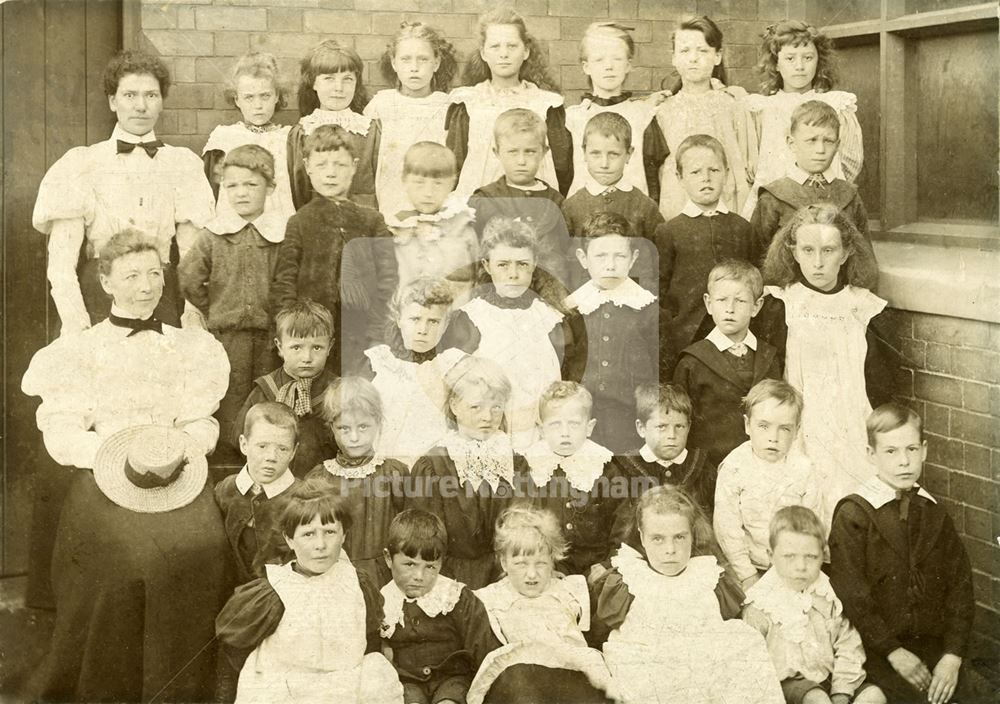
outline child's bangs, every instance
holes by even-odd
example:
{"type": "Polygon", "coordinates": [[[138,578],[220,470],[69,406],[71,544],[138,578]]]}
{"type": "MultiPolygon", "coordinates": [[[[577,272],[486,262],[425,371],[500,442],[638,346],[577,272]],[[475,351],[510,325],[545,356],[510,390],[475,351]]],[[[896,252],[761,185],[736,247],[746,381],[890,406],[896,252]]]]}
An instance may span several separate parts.
{"type": "Polygon", "coordinates": [[[321,49],[315,53],[310,63],[314,75],[333,74],[344,72],[355,73],[360,80],[362,68],[355,58],[345,51],[340,49],[321,49]]]}
{"type": "Polygon", "coordinates": [[[419,539],[421,536],[413,536],[402,541],[398,547],[398,552],[412,559],[420,559],[426,561],[431,562],[443,559],[446,553],[446,547],[443,541],[437,538],[425,539],[419,539]]]}
{"type": "Polygon", "coordinates": [[[545,556],[555,560],[549,545],[540,532],[534,528],[513,529],[505,537],[503,549],[505,554],[510,557],[524,557],[545,556]]]}

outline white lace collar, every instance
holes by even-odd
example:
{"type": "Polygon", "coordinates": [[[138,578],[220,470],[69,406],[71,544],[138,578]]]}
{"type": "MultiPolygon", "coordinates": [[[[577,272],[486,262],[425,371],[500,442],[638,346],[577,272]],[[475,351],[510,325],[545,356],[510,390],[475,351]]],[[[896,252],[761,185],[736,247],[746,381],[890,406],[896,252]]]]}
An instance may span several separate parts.
{"type": "Polygon", "coordinates": [[[381,638],[391,638],[397,626],[404,627],[404,602],[415,603],[427,616],[432,618],[450,613],[458,602],[464,587],[462,583],[439,574],[434,585],[428,593],[416,598],[408,598],[393,580],[380,589],[384,602],[383,610],[384,614],[380,630],[381,638]]]}
{"type": "Polygon", "coordinates": [[[500,617],[516,609],[521,602],[535,598],[550,597],[566,607],[574,616],[581,631],[590,631],[590,599],[586,578],[582,575],[569,575],[561,578],[554,575],[544,591],[539,597],[528,597],[519,593],[510,582],[509,577],[505,577],[498,581],[476,590],[473,592],[485,606],[494,633],[503,644],[508,640],[503,632],[500,617]]]}
{"type": "Polygon", "coordinates": [[[414,227],[421,223],[434,223],[449,220],[457,216],[463,216],[472,221],[475,217],[475,210],[469,206],[463,198],[455,193],[451,193],[447,198],[438,212],[429,214],[417,213],[410,215],[403,219],[398,218],[398,214],[386,217],[386,223],[388,227],[409,228],[414,227]]]}
{"type": "Polygon", "coordinates": [[[541,487],[546,485],[556,470],[561,467],[570,485],[577,490],[587,492],[593,488],[595,482],[603,475],[604,466],[613,458],[613,453],[608,449],[594,442],[588,438],[576,452],[569,456],[561,456],[552,451],[544,440],[540,440],[527,449],[525,456],[530,468],[530,474],[536,486],[541,487]]]}
{"type": "MultiPolygon", "coordinates": [[[[896,490],[877,477],[873,477],[857,488],[855,493],[862,497],[876,509],[881,507],[897,498],[896,490]]],[[[937,503],[936,499],[922,487],[919,487],[917,495],[921,496],[933,503],[937,503]]]]}
{"type": "Polygon", "coordinates": [[[629,278],[612,290],[601,289],[593,281],[589,281],[572,293],[566,300],[567,306],[576,308],[584,315],[591,313],[605,303],[611,303],[617,307],[627,306],[636,310],[640,310],[656,300],[656,296],[629,278]]]}
{"type": "Polygon", "coordinates": [[[309,115],[302,117],[299,122],[305,135],[309,135],[317,128],[322,125],[335,124],[350,132],[363,136],[367,135],[372,119],[371,118],[355,112],[349,108],[341,110],[327,110],[318,108],[309,115]]]}
{"type": "Polygon", "coordinates": [[[485,480],[495,493],[502,479],[512,484],[514,471],[513,450],[509,435],[501,431],[495,433],[484,441],[465,438],[455,431],[451,431],[443,438],[442,443],[455,465],[460,484],[468,483],[476,488],[485,480]]]}
{"type": "Polygon", "coordinates": [[[224,236],[236,234],[249,224],[252,224],[265,240],[272,243],[281,243],[284,239],[286,221],[276,209],[265,209],[262,214],[249,223],[232,209],[218,212],[214,218],[207,223],[205,228],[217,235],[224,236]]]}
{"type": "Polygon", "coordinates": [[[815,582],[802,591],[797,591],[787,586],[772,566],[746,593],[746,604],[752,604],[768,615],[776,623],[781,624],[784,636],[794,642],[802,642],[808,637],[809,613],[818,598],[833,606],[833,615],[838,617],[842,610],[842,606],[833,589],[828,577],[821,572],[815,582]]]}
{"type": "Polygon", "coordinates": [[[713,555],[694,556],[690,558],[683,572],[672,577],[661,574],[653,569],[643,555],[623,542],[617,555],[611,559],[612,566],[618,570],[630,593],[636,596],[646,596],[661,597],[665,585],[670,584],[669,580],[682,580],[692,588],[702,592],[715,590],[723,570],[713,555]]]}
{"type": "Polygon", "coordinates": [[[338,462],[336,458],[326,460],[322,463],[326,471],[334,476],[349,479],[360,479],[372,475],[383,464],[384,458],[379,454],[375,454],[369,462],[356,467],[345,467],[338,462]]]}

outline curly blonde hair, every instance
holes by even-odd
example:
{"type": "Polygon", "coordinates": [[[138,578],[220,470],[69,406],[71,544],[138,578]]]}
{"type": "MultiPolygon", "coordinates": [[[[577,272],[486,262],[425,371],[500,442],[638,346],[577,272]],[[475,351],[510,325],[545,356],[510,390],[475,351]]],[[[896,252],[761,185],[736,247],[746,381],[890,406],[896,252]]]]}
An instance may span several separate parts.
{"type": "MultiPolygon", "coordinates": [[[[521,40],[530,54],[520,67],[519,78],[533,83],[542,89],[558,92],[559,88],[548,72],[547,61],[538,42],[528,31],[523,17],[512,8],[503,6],[492,9],[480,16],[477,28],[480,50],[484,47],[488,28],[493,25],[510,25],[516,27],[521,40]]],[[[474,85],[492,78],[492,73],[478,50],[469,57],[463,76],[463,84],[474,85]]]]}
{"type": "Polygon", "coordinates": [[[240,77],[262,78],[271,80],[277,99],[275,110],[284,109],[287,105],[287,87],[281,79],[276,58],[272,54],[264,52],[252,52],[240,57],[234,65],[228,78],[225,90],[225,96],[228,102],[234,106],[237,95],[237,84],[240,77]]]}
{"type": "Polygon", "coordinates": [[[787,20],[768,26],[764,32],[757,69],[763,76],[761,87],[763,95],[772,95],[783,88],[783,80],[777,67],[777,57],[783,47],[788,46],[798,47],[811,43],[815,46],[817,53],[817,67],[812,86],[817,92],[825,92],[833,89],[837,81],[836,56],[832,40],[815,27],[800,20],[787,20]]]}
{"type": "Polygon", "coordinates": [[[513,556],[543,554],[550,554],[554,563],[564,560],[569,548],[555,514],[548,510],[534,508],[526,504],[512,506],[504,511],[497,520],[494,536],[495,550],[498,557],[508,555],[513,556]]]}
{"type": "Polygon", "coordinates": [[[427,42],[431,47],[435,57],[439,59],[440,63],[431,80],[431,91],[447,92],[457,72],[457,61],[453,45],[444,38],[437,29],[421,21],[412,22],[404,21],[397,32],[388,43],[379,63],[380,72],[387,82],[399,88],[400,84],[397,74],[392,65],[392,61],[401,42],[406,39],[419,39],[427,42]]]}

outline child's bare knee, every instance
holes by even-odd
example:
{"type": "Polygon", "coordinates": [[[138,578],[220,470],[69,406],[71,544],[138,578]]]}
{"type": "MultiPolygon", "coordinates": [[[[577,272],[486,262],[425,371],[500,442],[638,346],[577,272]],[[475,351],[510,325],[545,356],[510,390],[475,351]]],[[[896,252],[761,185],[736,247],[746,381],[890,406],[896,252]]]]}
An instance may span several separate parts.
{"type": "Polygon", "coordinates": [[[831,698],[821,688],[815,688],[809,691],[802,697],[802,704],[831,704],[831,698]]]}
{"type": "Polygon", "coordinates": [[[854,700],[854,704],[886,704],[887,698],[880,688],[876,686],[870,686],[859,692],[854,700]]]}

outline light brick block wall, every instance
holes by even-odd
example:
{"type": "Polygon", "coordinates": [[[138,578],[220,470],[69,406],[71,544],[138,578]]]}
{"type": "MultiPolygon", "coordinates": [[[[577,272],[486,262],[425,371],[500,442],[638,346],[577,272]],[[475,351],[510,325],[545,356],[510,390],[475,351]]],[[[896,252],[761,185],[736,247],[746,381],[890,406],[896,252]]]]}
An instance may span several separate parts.
{"type": "MultiPolygon", "coordinates": [[[[365,62],[364,82],[372,92],[388,86],[376,64],[402,20],[422,19],[441,29],[463,59],[478,48],[475,32],[478,13],[497,2],[478,0],[142,0],[135,27],[126,27],[126,45],[143,47],[165,58],[176,81],[167,100],[157,133],[170,143],[187,146],[199,152],[213,126],[238,120],[238,112],[227,103],[223,94],[225,78],[236,57],[250,50],[271,51],[278,59],[284,78],[292,88],[297,84],[299,59],[314,45],[326,38],[335,38],[354,47],[365,62]]],[[[673,74],[670,62],[672,30],[680,19],[691,14],[707,14],[718,22],[725,36],[725,62],[732,82],[754,91],[758,80],[752,68],[756,61],[759,38],[764,26],[787,16],[788,0],[514,0],[513,5],[525,17],[530,31],[539,39],[548,58],[552,75],[561,87],[569,105],[578,102],[587,85],[578,60],[579,41],[588,23],[599,19],[620,21],[635,28],[637,55],[626,87],[636,91],[652,91],[673,74]]],[[[291,123],[297,119],[292,96],[291,109],[278,114],[277,121],[291,123]]]]}

